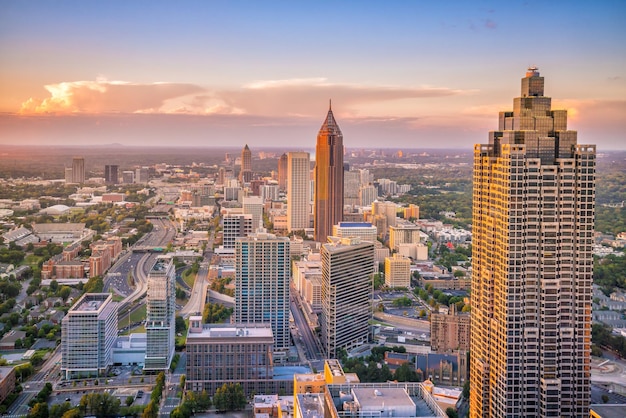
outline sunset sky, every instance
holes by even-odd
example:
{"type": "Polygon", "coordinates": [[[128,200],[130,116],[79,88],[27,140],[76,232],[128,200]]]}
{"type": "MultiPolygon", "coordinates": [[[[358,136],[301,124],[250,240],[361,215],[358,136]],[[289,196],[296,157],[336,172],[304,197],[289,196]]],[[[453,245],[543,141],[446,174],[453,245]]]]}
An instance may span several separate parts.
{"type": "Polygon", "coordinates": [[[626,1],[335,1],[53,1],[3,0],[0,4],[0,144],[92,144],[220,146],[239,145],[312,148],[330,98],[347,147],[422,148],[472,148],[472,144],[486,142],[489,130],[497,129],[498,111],[512,109],[513,98],[520,95],[520,81],[529,65],[537,66],[546,80],[546,95],[553,97],[553,108],[569,109],[569,129],[579,130],[579,143],[596,143],[600,149],[626,149],[626,1]]]}

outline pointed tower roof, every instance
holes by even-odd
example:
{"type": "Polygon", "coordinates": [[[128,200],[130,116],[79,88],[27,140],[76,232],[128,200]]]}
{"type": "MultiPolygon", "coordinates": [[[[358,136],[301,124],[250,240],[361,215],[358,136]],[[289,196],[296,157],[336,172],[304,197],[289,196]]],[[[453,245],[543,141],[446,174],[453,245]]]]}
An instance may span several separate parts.
{"type": "Polygon", "coordinates": [[[248,144],[245,144],[244,150],[249,150],[248,144]]]}
{"type": "Polygon", "coordinates": [[[334,117],[332,110],[332,101],[329,101],[329,109],[325,120],[320,129],[320,134],[325,133],[332,135],[342,135],[341,131],[334,117]]]}

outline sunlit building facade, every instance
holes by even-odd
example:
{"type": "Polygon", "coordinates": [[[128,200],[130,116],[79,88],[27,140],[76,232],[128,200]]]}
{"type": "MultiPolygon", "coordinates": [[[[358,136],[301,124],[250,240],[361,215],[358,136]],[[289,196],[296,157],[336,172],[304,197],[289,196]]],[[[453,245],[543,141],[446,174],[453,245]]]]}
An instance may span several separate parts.
{"type": "Polygon", "coordinates": [[[148,274],[148,283],[146,303],[147,308],[146,331],[147,343],[144,370],[168,370],[174,354],[175,342],[175,311],[176,307],[175,292],[176,287],[174,263],[171,256],[159,256],[148,274]]]}
{"type": "Polygon", "coordinates": [[[470,375],[471,386],[470,417],[589,417],[592,282],[595,185],[595,145],[578,145],[576,131],[567,130],[567,111],[551,109],[551,99],[544,96],[544,79],[535,68],[530,68],[522,80],[521,97],[514,99],[514,110],[500,113],[499,130],[490,133],[489,143],[476,145],[474,152],[472,290],[471,300],[470,375]]]}
{"type": "Polygon", "coordinates": [[[289,232],[306,229],[310,227],[309,221],[310,203],[309,195],[310,175],[310,154],[306,152],[288,152],[287,181],[287,227],[289,232]]]}
{"type": "Polygon", "coordinates": [[[343,190],[344,184],[343,149],[343,135],[335,119],[331,108],[329,108],[326,118],[318,134],[316,148],[314,211],[314,227],[315,241],[326,242],[328,236],[332,235],[332,226],[342,221],[344,195],[343,190]]]}

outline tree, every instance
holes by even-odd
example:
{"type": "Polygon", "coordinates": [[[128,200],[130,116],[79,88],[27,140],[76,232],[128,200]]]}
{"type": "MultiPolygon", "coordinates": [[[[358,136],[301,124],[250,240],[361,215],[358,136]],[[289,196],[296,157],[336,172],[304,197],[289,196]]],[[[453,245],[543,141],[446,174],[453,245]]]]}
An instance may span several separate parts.
{"type": "Polygon", "coordinates": [[[175,318],[175,329],[176,333],[181,333],[185,331],[186,331],[186,325],[185,321],[183,317],[179,315],[178,314],[175,318]]]}
{"type": "Polygon", "coordinates": [[[420,380],[418,375],[415,369],[409,363],[405,363],[396,369],[394,375],[394,379],[400,382],[416,382],[420,380]]]}
{"type": "Polygon", "coordinates": [[[458,413],[456,409],[452,407],[448,407],[445,411],[445,412],[448,417],[449,418],[458,418],[458,413]]]}
{"type": "Polygon", "coordinates": [[[464,382],[462,394],[463,398],[468,399],[469,399],[470,391],[470,382],[471,381],[467,380],[464,382]]]}
{"type": "Polygon", "coordinates": [[[34,404],[34,405],[28,415],[29,418],[49,418],[49,411],[48,406],[46,402],[41,402],[34,404]]]}
{"type": "Polygon", "coordinates": [[[239,383],[226,383],[216,390],[213,399],[215,406],[218,411],[232,411],[244,409],[247,401],[243,389],[239,383]]]}
{"type": "Polygon", "coordinates": [[[120,400],[105,392],[100,393],[92,393],[84,395],[79,403],[79,407],[85,415],[94,415],[102,417],[110,416],[114,416],[118,414],[120,410],[120,400]]]}

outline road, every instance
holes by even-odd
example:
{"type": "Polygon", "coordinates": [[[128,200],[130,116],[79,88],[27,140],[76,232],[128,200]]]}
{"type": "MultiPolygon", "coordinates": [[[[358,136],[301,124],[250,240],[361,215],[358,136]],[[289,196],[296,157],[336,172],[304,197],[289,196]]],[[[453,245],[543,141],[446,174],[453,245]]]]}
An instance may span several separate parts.
{"type": "Polygon", "coordinates": [[[315,362],[324,358],[322,354],[321,345],[313,331],[310,327],[304,315],[301,310],[301,301],[300,301],[296,290],[292,288],[290,298],[290,306],[292,315],[294,319],[294,324],[296,328],[296,335],[298,336],[296,344],[300,344],[303,346],[307,361],[315,362]]]}
{"type": "Polygon", "coordinates": [[[196,277],[191,294],[185,306],[180,310],[179,314],[185,318],[189,317],[191,315],[201,315],[205,304],[208,285],[208,277],[209,267],[206,262],[202,262],[196,277]]]}

